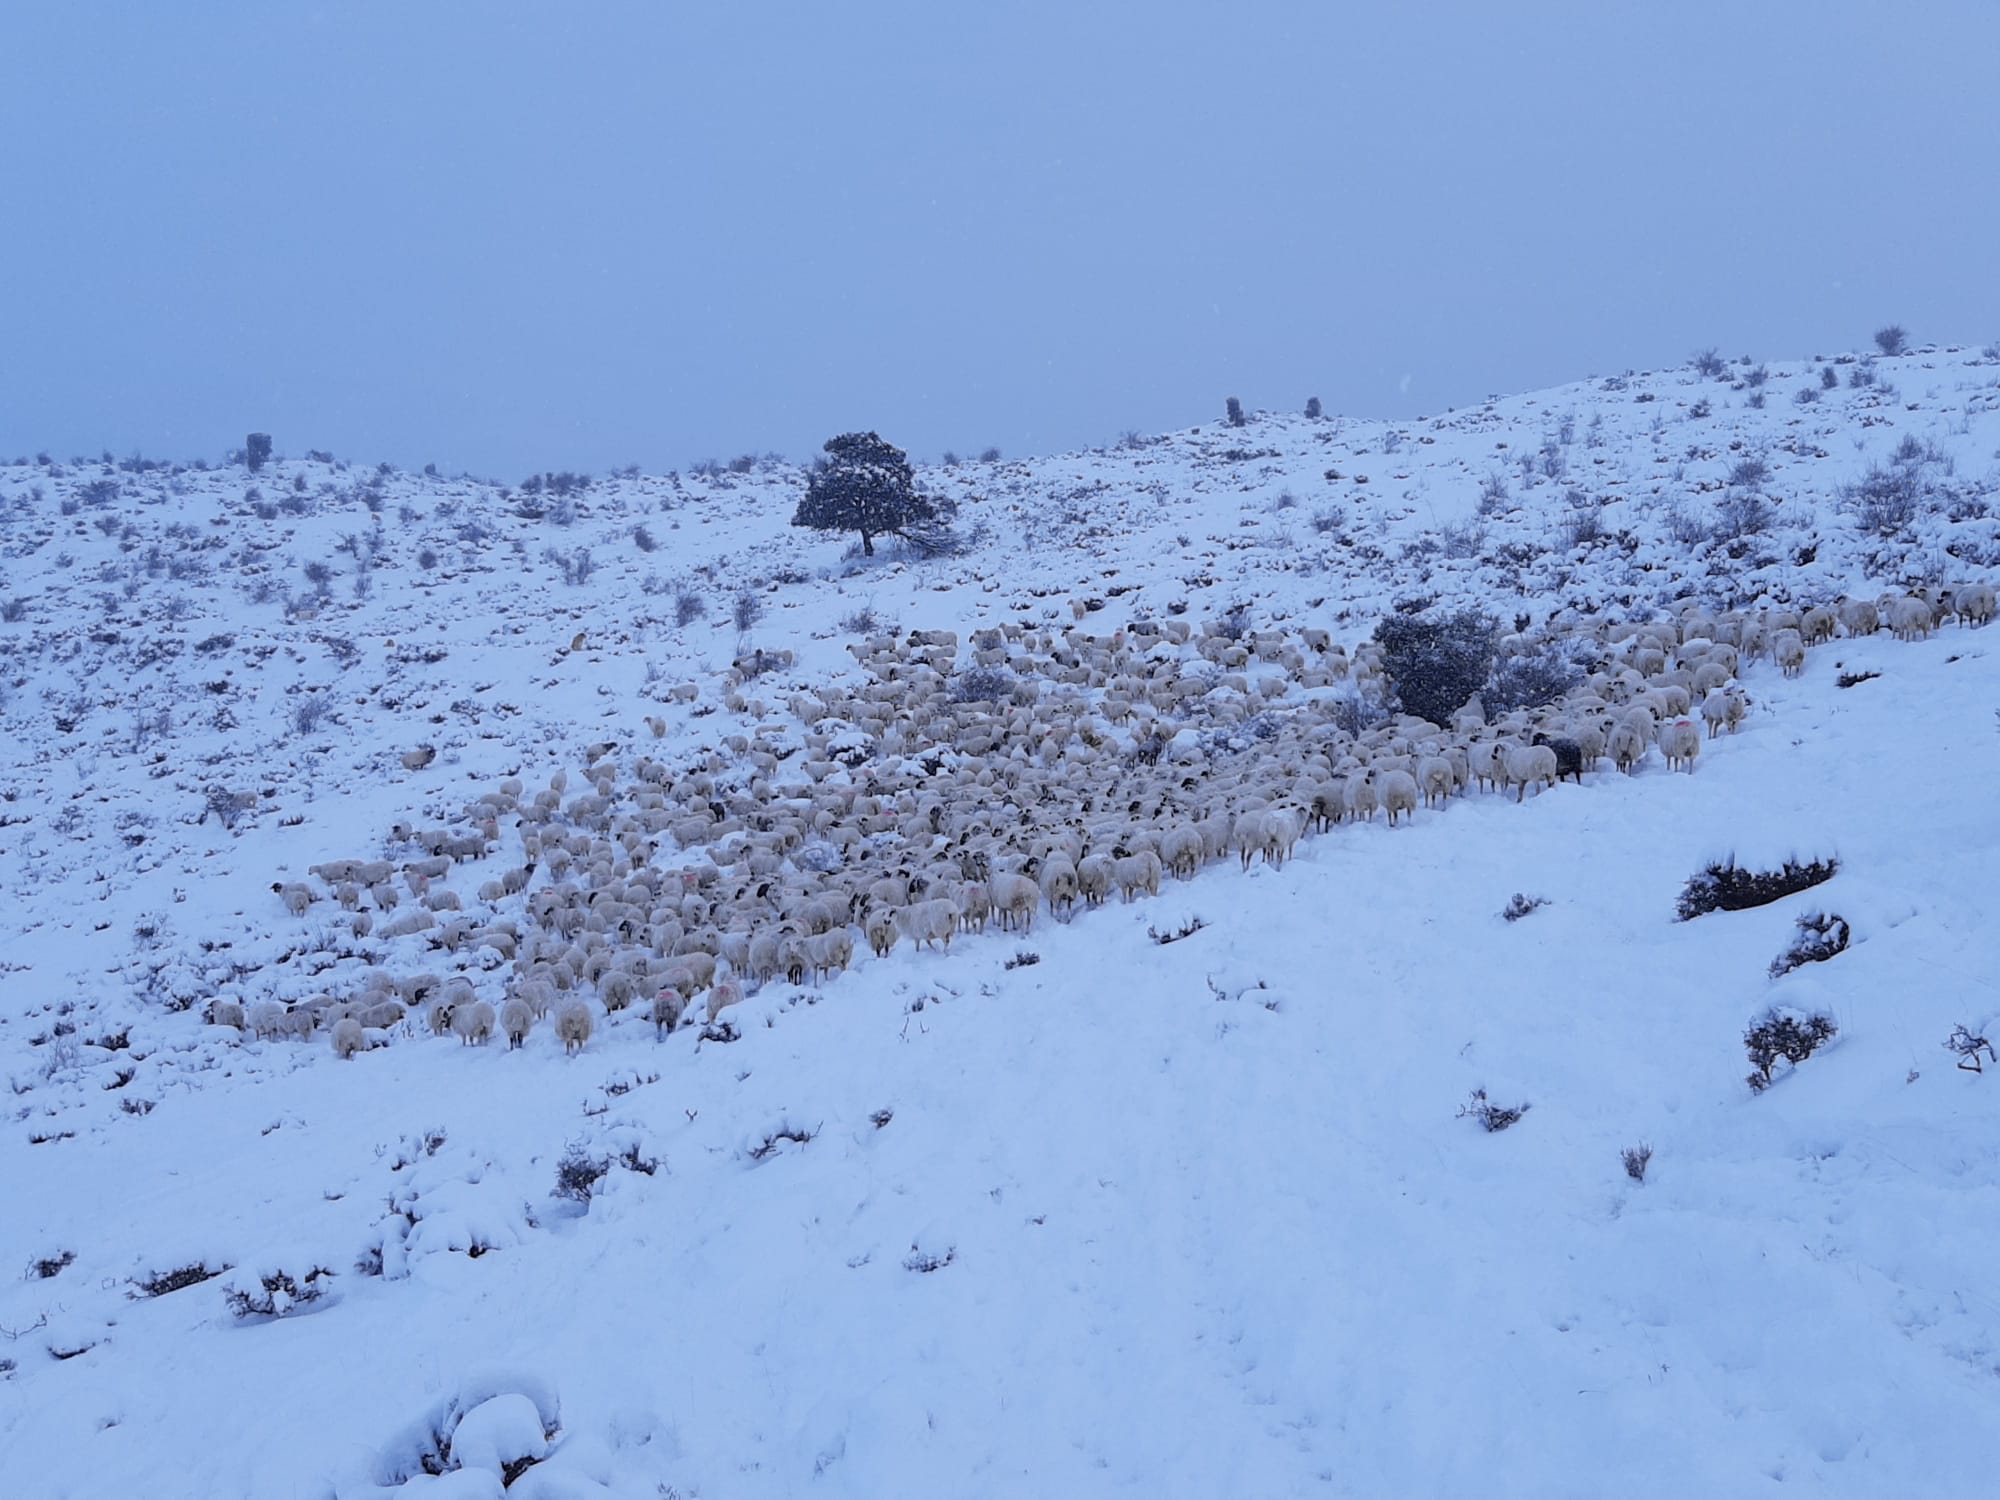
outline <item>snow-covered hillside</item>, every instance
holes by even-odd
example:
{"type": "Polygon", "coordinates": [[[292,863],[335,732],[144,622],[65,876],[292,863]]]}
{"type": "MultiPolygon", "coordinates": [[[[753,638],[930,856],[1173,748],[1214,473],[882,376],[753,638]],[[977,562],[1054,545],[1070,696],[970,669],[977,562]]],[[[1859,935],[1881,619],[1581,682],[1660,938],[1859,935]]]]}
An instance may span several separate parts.
{"type": "MultiPolygon", "coordinates": [[[[788,465],[508,487],[281,456],[260,472],[69,461],[0,465],[0,1075],[11,1084],[0,1175],[0,1495],[508,1495],[1307,1494],[1989,1494],[2000,1306],[1988,1265],[2000,1228],[2000,1078],[1955,1065],[1953,1028],[2000,1038],[1991,895],[2000,884],[2000,668],[1987,630],[1832,639],[1790,680],[1767,659],[1740,667],[1751,716],[1682,776],[1649,759],[1519,800],[1471,791],[1401,827],[1338,825],[1281,866],[1220,861],[1143,899],[873,958],[826,983],[763,983],[718,1026],[657,1035],[643,1005],[606,1015],[574,1058],[543,1022],[518,1051],[433,1037],[416,1012],[359,1055],[202,1024],[212,1000],[295,1002],[385,972],[463,972],[496,1001],[510,969],[498,951],[357,935],[307,867],[330,858],[412,859],[396,827],[455,826],[505,779],[584,781],[591,748],[729,782],[751,745],[795,767],[815,755],[794,698],[868,680],[847,648],[889,631],[1044,631],[1221,618],[1358,645],[1397,602],[1477,603],[1518,632],[1579,636],[1687,601],[1748,613],[2000,575],[2000,350],[1924,349],[1907,356],[1633,373],[1398,424],[1266,414],[1085,453],[924,469],[924,487],[957,502],[955,556],[865,558],[788,523],[803,477],[788,465]],[[1673,920],[1687,878],[1732,853],[1750,866],[1836,856],[1832,881],[1767,907],[1673,920]],[[1837,1037],[1759,1094],[1745,1086],[1744,1029],[1772,1006],[1831,1017],[1837,1037]],[[1768,968],[1809,913],[1845,919],[1849,950],[1773,980],[1768,968]],[[1476,1091],[1529,1112],[1493,1134],[1462,1112],[1476,1091]],[[787,664],[732,686],[731,662],[756,650],[787,664]],[[303,919],[271,890],[316,884],[303,919]]],[[[477,889],[521,857],[512,851],[440,878],[468,910],[513,917],[552,876],[485,902],[477,889]]],[[[1107,719],[1053,757],[1123,764],[1142,729],[1107,719]]],[[[1255,748],[1206,720],[1185,739],[1189,775],[1255,748]]],[[[1332,694],[1278,681],[1268,710],[1309,721],[1332,694]]],[[[1101,685],[1040,686],[1101,711],[1101,685]]],[[[862,779],[860,738],[831,780],[862,779]]]]}

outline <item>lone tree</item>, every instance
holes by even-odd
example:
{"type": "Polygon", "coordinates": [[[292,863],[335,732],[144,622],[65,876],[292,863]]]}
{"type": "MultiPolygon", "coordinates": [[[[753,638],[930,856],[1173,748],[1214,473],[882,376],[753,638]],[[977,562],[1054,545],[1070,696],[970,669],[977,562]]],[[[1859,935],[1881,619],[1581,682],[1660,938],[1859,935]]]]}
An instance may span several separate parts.
{"type": "Polygon", "coordinates": [[[252,432],[248,435],[245,448],[245,458],[246,466],[251,473],[259,472],[272,455],[272,440],[269,434],[252,432]]]}
{"type": "Polygon", "coordinates": [[[874,555],[873,536],[880,534],[894,535],[923,544],[924,538],[911,531],[937,518],[934,503],[914,490],[914,475],[905,453],[871,432],[840,434],[823,444],[828,457],[816,463],[791,524],[832,531],[859,531],[865,555],[874,555]]]}

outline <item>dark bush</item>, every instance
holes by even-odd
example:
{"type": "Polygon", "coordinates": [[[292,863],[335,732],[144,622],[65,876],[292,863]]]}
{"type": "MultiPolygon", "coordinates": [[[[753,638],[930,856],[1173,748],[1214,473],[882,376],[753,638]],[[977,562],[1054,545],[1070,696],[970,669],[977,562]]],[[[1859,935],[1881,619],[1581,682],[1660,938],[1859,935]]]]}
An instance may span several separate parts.
{"type": "Polygon", "coordinates": [[[1247,419],[1239,398],[1230,395],[1226,400],[1226,419],[1229,426],[1240,427],[1247,425],[1247,419]]]}
{"type": "Polygon", "coordinates": [[[1983,1073],[1982,1052],[1987,1062],[2000,1062],[2000,1055],[1996,1055],[1993,1045],[1984,1035],[1976,1034],[1963,1024],[1958,1024],[1943,1045],[1957,1056],[1959,1069],[1983,1073]]]}
{"type": "Polygon", "coordinates": [[[1717,504],[1712,534],[1717,540],[1728,541],[1761,535],[1769,529],[1775,517],[1774,508],[1762,495],[1752,492],[1736,492],[1728,495],[1717,504]]]}
{"type": "Polygon", "coordinates": [[[1759,872],[1740,868],[1731,856],[1726,862],[1712,863],[1688,881],[1677,902],[1677,919],[1684,921],[1718,910],[1731,911],[1760,907],[1826,882],[1839,870],[1839,859],[1832,857],[1803,863],[1790,858],[1776,871],[1759,872]]]}
{"type": "Polygon", "coordinates": [[[1907,331],[1899,325],[1891,324],[1877,330],[1874,335],[1874,341],[1881,353],[1887,356],[1895,356],[1904,353],[1907,347],[1907,331]]]}
{"type": "Polygon", "coordinates": [[[732,622],[739,633],[747,631],[763,617],[765,610],[762,600],[753,592],[746,590],[738,595],[732,606],[732,622]]]}
{"type": "Polygon", "coordinates": [[[1727,481],[1731,488],[1759,489],[1767,482],[1770,472],[1768,464],[1760,458],[1748,457],[1738,461],[1730,470],[1727,481]]]}
{"type": "Polygon", "coordinates": [[[1821,386],[1822,390],[1831,390],[1839,387],[1839,376],[1833,365],[1822,366],[1820,374],[1821,386]]]}
{"type": "Polygon", "coordinates": [[[1800,915],[1797,920],[1797,931],[1791,944],[1769,967],[1770,976],[1775,979],[1808,963],[1824,961],[1846,950],[1849,945],[1851,933],[1849,923],[1837,915],[1812,913],[1800,915]]]}
{"type": "Polygon", "coordinates": [[[1622,1161],[1627,1175],[1636,1182],[1643,1183],[1652,1153],[1650,1146],[1642,1143],[1634,1147],[1626,1148],[1622,1153],[1622,1161]]]}
{"type": "Polygon", "coordinates": [[[1323,412],[1322,404],[1319,397],[1313,396],[1308,398],[1305,408],[1305,416],[1311,420],[1322,420],[1323,412]]]}
{"type": "Polygon", "coordinates": [[[591,1199],[596,1183],[611,1170],[608,1158],[593,1157],[578,1144],[572,1143],[559,1162],[552,1196],[587,1205],[591,1199]]]}
{"type": "Polygon", "coordinates": [[[951,696],[954,702],[997,702],[1010,698],[1017,679],[1012,673],[1001,667],[974,667],[953,675],[951,696]]]}
{"type": "Polygon", "coordinates": [[[247,436],[244,453],[246,467],[253,473],[260,471],[272,456],[272,440],[269,434],[252,432],[247,436]]]}
{"type": "Polygon", "coordinates": [[[1911,525],[1917,519],[1927,499],[1934,495],[1934,488],[1920,459],[1904,459],[1900,450],[1895,461],[1887,466],[1875,464],[1859,480],[1842,488],[1840,498],[1853,515],[1858,528],[1869,535],[1891,535],[1911,525]]]}
{"type": "Polygon", "coordinates": [[[207,1281],[221,1274],[226,1267],[212,1269],[200,1262],[194,1262],[171,1270],[151,1273],[133,1281],[134,1295],[155,1298],[207,1281]]]}
{"type": "Polygon", "coordinates": [[[1486,684],[1480,690],[1481,702],[1491,718],[1522,709],[1540,708],[1556,701],[1582,680],[1583,669],[1569,653],[1573,648],[1551,642],[1538,646],[1530,652],[1511,655],[1497,661],[1486,684]]]}
{"type": "Polygon", "coordinates": [[[677,591],[675,602],[675,622],[677,627],[684,628],[706,613],[706,603],[702,597],[691,589],[684,587],[677,591]]]}
{"type": "Polygon", "coordinates": [[[1696,352],[1691,361],[1696,373],[1706,378],[1719,378],[1726,373],[1726,364],[1713,347],[1696,352]]]}
{"type": "Polygon", "coordinates": [[[1450,612],[1396,613],[1382,619],[1373,636],[1383,648],[1385,670],[1404,711],[1440,724],[1448,724],[1451,714],[1488,683],[1495,661],[1498,626],[1492,616],[1469,606],[1450,612]]]}
{"type": "Polygon", "coordinates": [[[1747,1079],[1752,1091],[1761,1093],[1772,1084],[1774,1068],[1781,1059],[1797,1066],[1838,1033],[1837,1023],[1824,1014],[1804,1015],[1773,1009],[1753,1023],[1744,1036],[1746,1051],[1754,1069],[1747,1079]]]}

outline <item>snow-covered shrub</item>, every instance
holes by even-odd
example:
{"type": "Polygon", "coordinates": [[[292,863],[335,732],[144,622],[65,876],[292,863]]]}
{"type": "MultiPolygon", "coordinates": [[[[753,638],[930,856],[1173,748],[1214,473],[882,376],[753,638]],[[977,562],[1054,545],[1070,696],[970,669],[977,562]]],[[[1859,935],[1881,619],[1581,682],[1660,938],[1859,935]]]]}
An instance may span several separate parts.
{"type": "Polygon", "coordinates": [[[1907,347],[1907,331],[1900,325],[1891,324],[1878,329],[1873,336],[1876,345],[1884,356],[1895,356],[1904,353],[1907,347]]]}
{"type": "Polygon", "coordinates": [[[1746,1050],[1754,1070],[1746,1079],[1753,1092],[1762,1092],[1771,1085],[1776,1064],[1782,1059],[1796,1067],[1837,1034],[1838,1027],[1830,1017],[1822,1013],[1805,1014],[1785,1009],[1773,1008],[1754,1021],[1743,1036],[1746,1050]]]}
{"type": "Polygon", "coordinates": [[[1490,1101],[1484,1087],[1473,1090],[1466,1105],[1459,1107],[1456,1118],[1474,1118],[1488,1134],[1503,1131],[1519,1120],[1532,1106],[1525,1102],[1518,1106],[1501,1106],[1490,1101]]]}
{"type": "Polygon", "coordinates": [[[552,548],[545,549],[543,556],[544,560],[555,564],[559,569],[566,584],[573,587],[585,584],[595,571],[596,565],[589,549],[581,546],[568,553],[552,548]]]}
{"type": "Polygon", "coordinates": [[[1011,697],[1016,681],[1014,674],[1001,667],[975,667],[953,675],[951,695],[953,701],[959,703],[1004,701],[1011,697]]]}
{"type": "Polygon", "coordinates": [[[1581,681],[1583,671],[1573,656],[1574,646],[1547,642],[1526,653],[1512,654],[1496,660],[1491,675],[1480,691],[1480,699],[1491,718],[1522,709],[1541,708],[1560,699],[1581,681]]]}
{"type": "Polygon", "coordinates": [[[1241,427],[1246,425],[1247,419],[1239,398],[1233,395],[1226,398],[1225,409],[1227,424],[1233,427],[1241,427]]]}
{"type": "Polygon", "coordinates": [[[1499,915],[1510,924],[1549,904],[1547,898],[1517,892],[1499,915]]]}
{"type": "Polygon", "coordinates": [[[1775,979],[1808,963],[1825,961],[1848,948],[1851,934],[1849,925],[1841,916],[1822,913],[1807,913],[1797,917],[1797,931],[1790,946],[1772,962],[1769,973],[1775,979]]]}
{"type": "Polygon", "coordinates": [[[1717,505],[1712,533],[1717,540],[1728,541],[1764,534],[1775,520],[1775,510],[1765,497],[1754,491],[1745,490],[1726,495],[1717,505]]]}
{"type": "Polygon", "coordinates": [[[1470,606],[1444,613],[1398,605],[1398,612],[1382,619],[1373,635],[1383,648],[1385,672],[1404,711],[1441,725],[1449,723],[1451,714],[1486,684],[1494,664],[1498,627],[1492,616],[1470,606]]]}
{"type": "Polygon", "coordinates": [[[222,1274],[226,1266],[211,1268],[202,1261],[195,1261],[164,1271],[152,1271],[131,1280],[132,1297],[156,1298],[199,1284],[222,1274]]]}
{"type": "Polygon", "coordinates": [[[1643,1142],[1636,1146],[1624,1149],[1622,1153],[1622,1162],[1627,1175],[1636,1182],[1643,1183],[1652,1153],[1651,1147],[1643,1142]]]}
{"type": "Polygon", "coordinates": [[[379,1486],[401,1486],[422,1476],[436,1477],[464,1469],[485,1470],[495,1477],[497,1494],[548,1453],[550,1443],[561,1429],[560,1403],[551,1384],[520,1370],[481,1373],[459,1382],[458,1388],[384,1443],[373,1460],[371,1478],[379,1486]]]}
{"type": "Polygon", "coordinates": [[[690,588],[682,587],[675,592],[675,623],[678,628],[684,628],[706,613],[706,603],[703,597],[690,588]]]}
{"type": "Polygon", "coordinates": [[[738,594],[732,606],[732,622],[739,633],[747,631],[764,617],[764,604],[753,592],[746,590],[738,594]]]}
{"type": "Polygon", "coordinates": [[[1714,379],[1722,377],[1726,373],[1727,366],[1715,348],[1711,347],[1697,352],[1690,361],[1696,373],[1706,378],[1714,379]]]}
{"type": "Polygon", "coordinates": [[[1718,910],[1737,911],[1765,905],[1828,881],[1839,870],[1839,859],[1831,856],[1806,862],[1789,859],[1776,871],[1753,871],[1738,866],[1732,856],[1722,862],[1712,862],[1688,881],[1677,902],[1677,919],[1684,921],[1718,910]]]}
{"type": "Polygon", "coordinates": [[[585,1205],[589,1203],[598,1181],[610,1171],[609,1159],[591,1155],[580,1144],[572,1143],[559,1162],[553,1196],[585,1205]]]}
{"type": "Polygon", "coordinates": [[[75,1251],[65,1249],[52,1255],[38,1257],[30,1262],[29,1271],[30,1276],[35,1279],[51,1279],[76,1260],[75,1251]]]}
{"type": "Polygon", "coordinates": [[[334,1273],[325,1266],[307,1262],[302,1275],[295,1276],[281,1265],[268,1263],[253,1267],[240,1268],[231,1274],[223,1289],[224,1304],[238,1321],[259,1321],[284,1317],[321,1300],[330,1290],[329,1282],[334,1273]]]}

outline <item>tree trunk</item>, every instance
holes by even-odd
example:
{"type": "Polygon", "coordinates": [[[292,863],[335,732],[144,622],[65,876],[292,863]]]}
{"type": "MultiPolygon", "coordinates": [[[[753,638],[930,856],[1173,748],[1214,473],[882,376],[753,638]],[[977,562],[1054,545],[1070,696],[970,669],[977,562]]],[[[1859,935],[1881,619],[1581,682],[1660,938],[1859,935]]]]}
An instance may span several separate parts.
{"type": "Polygon", "coordinates": [[[870,533],[864,529],[861,534],[865,556],[874,556],[874,550],[870,533]]]}

